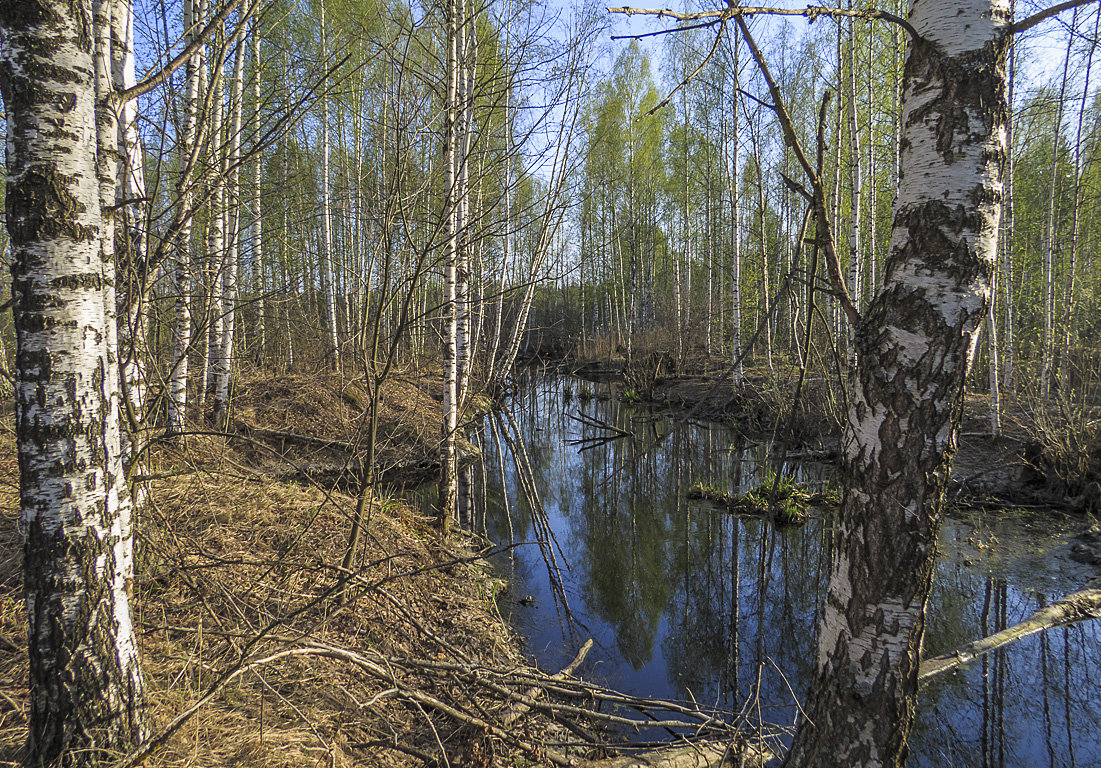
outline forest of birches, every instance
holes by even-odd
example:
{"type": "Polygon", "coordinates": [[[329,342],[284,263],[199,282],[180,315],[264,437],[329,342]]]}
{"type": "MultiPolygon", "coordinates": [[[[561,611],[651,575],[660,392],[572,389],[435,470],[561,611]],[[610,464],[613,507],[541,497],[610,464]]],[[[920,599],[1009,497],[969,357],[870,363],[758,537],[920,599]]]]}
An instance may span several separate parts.
{"type": "MultiPolygon", "coordinates": [[[[153,751],[140,703],[141,675],[129,612],[132,532],[168,525],[156,502],[133,527],[125,483],[167,482],[154,496],[181,505],[203,494],[173,490],[174,477],[206,478],[197,466],[161,472],[160,460],[185,445],[234,463],[226,446],[260,439],[234,421],[234,396],[249,382],[286,379],[362,381],[364,412],[349,453],[362,454],[348,512],[324,538],[306,522],[294,547],[314,534],[323,565],[288,576],[271,594],[319,596],[305,608],[282,603],[279,631],[329,599],[337,616],[365,582],[356,563],[381,528],[371,527],[382,382],[414,370],[443,409],[407,408],[441,421],[431,429],[440,474],[437,522],[448,540],[464,411],[478,392],[503,400],[523,363],[597,360],[629,377],[706,373],[736,389],[790,383],[794,373],[839,386],[858,365],[861,330],[852,324],[883,284],[903,159],[903,71],[911,32],[900,4],[738,15],[648,11],[510,0],[409,4],[396,0],[107,0],[67,4],[40,0],[42,30],[78,8],[94,10],[95,44],[75,33],[96,73],[82,93],[105,93],[83,133],[58,130],[58,141],[95,135],[83,150],[46,159],[60,169],[92,156],[101,197],[96,205],[47,204],[46,216],[93,210],[95,234],[104,271],[42,281],[57,295],[38,294],[38,249],[59,229],[26,227],[26,169],[11,165],[38,134],[22,121],[39,90],[12,90],[21,77],[76,83],[90,68],[24,67],[18,51],[50,51],[24,16],[1,8],[9,182],[3,251],[13,266],[15,295],[0,317],[0,368],[15,390],[23,518],[4,529],[13,554],[23,534],[31,671],[27,690],[31,753],[42,762],[133,747],[153,751]],[[25,342],[86,322],[59,360],[76,360],[95,345],[99,359],[70,382],[51,381],[50,350],[24,350],[25,342]],[[90,642],[48,654],[57,627],[73,619],[64,590],[76,584],[73,602],[92,605],[90,642]],[[96,642],[75,692],[53,685],[58,670],[96,642]],[[48,314],[88,289],[99,303],[89,320],[48,314]],[[45,556],[76,557],[70,534],[92,564],[56,578],[45,556]],[[122,701],[136,690],[120,718],[102,726],[98,701],[122,701]],[[67,503],[84,492],[107,495],[62,524],[67,503]],[[77,380],[102,392],[76,393],[70,412],[60,407],[77,380]],[[88,473],[59,491],[49,484],[71,469],[88,473]],[[117,562],[95,552],[109,535],[117,562]],[[62,427],[40,427],[54,407],[62,427]]],[[[1085,429],[1085,456],[1099,455],[1095,417],[1101,330],[1101,14],[1096,3],[1069,3],[1011,38],[1005,51],[1008,134],[993,285],[967,384],[983,436],[997,436],[1009,414],[1018,427],[1085,429]]],[[[260,612],[223,646],[225,675],[184,719],[247,667],[268,617],[260,612]]],[[[193,647],[175,638],[196,614],[170,619],[162,607],[165,658],[203,658],[203,620],[193,647]]],[[[218,553],[240,530],[228,507],[188,535],[218,553]]],[[[351,651],[310,645],[292,652],[350,660],[384,680],[389,672],[351,651]]],[[[214,572],[172,567],[204,601],[230,589],[194,586],[214,572]]],[[[436,742],[375,733],[389,748],[436,753],[436,742]]],[[[959,421],[930,431],[938,463],[959,421]]],[[[229,581],[259,562],[242,544],[229,581]]],[[[418,690],[410,700],[453,716],[455,709],[418,690]]],[[[153,677],[182,678],[144,650],[153,677]]],[[[986,306],[987,271],[966,286],[986,306]]],[[[327,442],[316,436],[267,430],[281,441],[327,442]]],[[[168,557],[143,533],[140,558],[168,557]]],[[[26,673],[20,644],[1,662],[26,673]]],[[[294,495],[289,489],[241,483],[258,493],[294,495]]],[[[464,724],[484,721],[462,698],[464,724]]],[[[15,627],[15,609],[0,612],[0,629],[15,627]]],[[[252,500],[239,505],[262,515],[275,508],[252,500]]],[[[539,745],[512,734],[519,749],[538,754],[539,745]]],[[[260,747],[264,747],[264,692],[259,692],[260,747]]],[[[259,581],[286,565],[280,552],[259,581]]],[[[156,576],[141,594],[170,589],[156,576]]],[[[231,464],[250,483],[259,471],[231,464]]],[[[58,174],[58,189],[81,176],[58,174]]],[[[56,121],[71,119],[59,98],[56,121]]]]}
{"type": "MultiPolygon", "coordinates": [[[[603,8],[549,8],[516,0],[460,6],[455,49],[449,57],[446,18],[433,6],[327,0],[323,3],[241,3],[218,23],[184,66],[128,106],[125,220],[132,239],[120,280],[132,332],[120,336],[148,389],[147,418],[168,423],[189,411],[224,407],[229,379],[241,369],[289,370],[377,364],[387,350],[401,359],[442,356],[448,255],[454,252],[459,354],[476,377],[499,379],[535,345],[555,354],[666,352],[679,364],[702,351],[737,363],[735,373],[794,362],[825,372],[847,359],[847,337],[823,267],[809,275],[812,235],[802,230],[805,204],[792,183],[800,175],[756,67],[736,35],[705,28],[629,41],[611,40],[612,19],[603,8]],[[811,285],[821,290],[813,319],[806,310],[811,285]],[[809,352],[803,348],[808,320],[815,324],[809,352]]],[[[971,382],[972,390],[1076,398],[1096,375],[1101,181],[1096,11],[1065,13],[1057,30],[1017,38],[1010,51],[1011,157],[993,309],[971,382]]],[[[822,96],[830,91],[822,151],[837,250],[858,307],[874,292],[888,245],[898,157],[902,32],[897,26],[854,20],[769,20],[754,23],[802,145],[814,151],[822,96]]],[[[138,74],[173,56],[203,28],[221,7],[187,0],[182,5],[137,4],[132,36],[138,74]]]]}

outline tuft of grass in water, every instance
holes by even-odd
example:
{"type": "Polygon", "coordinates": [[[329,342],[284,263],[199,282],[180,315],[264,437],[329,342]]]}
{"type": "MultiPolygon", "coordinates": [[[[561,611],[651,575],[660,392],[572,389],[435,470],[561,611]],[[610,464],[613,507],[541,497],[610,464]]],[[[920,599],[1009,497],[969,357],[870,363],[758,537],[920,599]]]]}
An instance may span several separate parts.
{"type": "Polygon", "coordinates": [[[809,508],[813,506],[832,506],[838,503],[837,494],[831,490],[815,494],[792,478],[767,473],[762,483],[747,493],[740,496],[728,493],[716,486],[696,481],[687,492],[687,498],[710,501],[724,507],[730,512],[768,516],[779,525],[801,525],[809,520],[809,508]]]}
{"type": "Polygon", "coordinates": [[[579,388],[577,396],[579,400],[584,401],[590,401],[593,397],[593,393],[591,389],[586,384],[582,384],[579,388]]]}
{"type": "Polygon", "coordinates": [[[631,388],[626,388],[620,393],[619,398],[622,402],[629,404],[633,404],[641,402],[641,397],[635,389],[631,388]]]}

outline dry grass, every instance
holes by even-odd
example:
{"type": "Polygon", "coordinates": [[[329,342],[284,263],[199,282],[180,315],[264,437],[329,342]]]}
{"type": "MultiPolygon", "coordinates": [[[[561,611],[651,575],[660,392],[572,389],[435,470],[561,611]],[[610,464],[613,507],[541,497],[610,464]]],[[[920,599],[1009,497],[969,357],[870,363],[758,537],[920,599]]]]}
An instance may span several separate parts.
{"type": "MultiPolygon", "coordinates": [[[[237,445],[250,464],[276,474],[291,467],[343,467],[359,457],[365,448],[369,423],[369,392],[362,379],[344,377],[338,374],[284,376],[280,378],[251,377],[239,383],[233,407],[235,424],[244,434],[256,429],[317,439],[314,443],[292,440],[276,440],[254,434],[264,445],[237,445]],[[327,447],[322,441],[333,441],[327,447]]],[[[377,416],[376,466],[384,469],[434,460],[439,454],[440,426],[443,417],[437,383],[431,378],[394,375],[382,384],[377,416]]]]}
{"type": "MultiPolygon", "coordinates": [[[[442,547],[426,522],[392,499],[373,498],[362,562],[343,602],[334,591],[355,499],[320,488],[263,481],[247,470],[248,457],[220,438],[192,436],[184,448],[162,445],[153,453],[153,472],[183,474],[152,481],[139,521],[138,580],[135,595],[151,719],[155,730],[194,702],[243,656],[255,658],[312,641],[357,651],[429,659],[457,657],[521,665],[514,637],[496,612],[491,592],[495,585],[483,563],[442,547]]],[[[479,735],[385,694],[383,684],[340,661],[312,656],[280,660],[239,676],[187,722],[147,764],[169,766],[390,766],[419,762],[409,752],[438,755],[441,742],[454,757],[465,743],[482,745],[479,735]]],[[[25,737],[26,668],[16,467],[9,419],[0,446],[0,492],[4,500],[0,544],[0,764],[15,764],[25,737]]],[[[285,407],[274,415],[287,430],[333,429],[350,424],[354,403],[342,410],[320,400],[316,385],[307,397],[278,382],[245,406],[260,409],[268,396],[285,407]]],[[[422,679],[407,671],[401,676],[411,686],[422,685],[440,700],[470,702],[470,693],[446,681],[422,679]]],[[[487,700],[479,705],[491,710],[503,705],[487,700]]],[[[468,539],[467,549],[483,543],[468,539]]]]}

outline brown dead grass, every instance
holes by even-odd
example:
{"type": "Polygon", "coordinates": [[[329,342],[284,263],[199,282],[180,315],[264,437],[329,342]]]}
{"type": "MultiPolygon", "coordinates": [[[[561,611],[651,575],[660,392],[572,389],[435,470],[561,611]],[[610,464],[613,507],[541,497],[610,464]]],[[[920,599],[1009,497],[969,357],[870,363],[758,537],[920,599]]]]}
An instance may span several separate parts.
{"type": "MultiPolygon", "coordinates": [[[[183,473],[148,482],[148,499],[139,516],[138,573],[135,601],[154,731],[189,706],[240,658],[245,643],[263,632],[264,636],[247,654],[251,659],[313,640],[348,649],[427,659],[465,657],[497,663],[522,664],[514,636],[498,615],[491,594],[497,584],[482,561],[456,562],[457,550],[441,547],[427,521],[392,499],[374,498],[357,584],[377,583],[377,588],[349,587],[345,603],[332,597],[355,499],[321,488],[258,479],[246,454],[219,437],[190,437],[186,447],[162,445],[153,452],[153,473],[183,473]]],[[[462,742],[480,743],[477,735],[388,697],[379,682],[335,660],[311,657],[277,661],[235,679],[145,763],[162,766],[398,766],[421,761],[386,745],[397,741],[416,753],[439,754],[438,739],[454,755],[462,742]]],[[[10,418],[0,439],[0,687],[0,764],[15,765],[25,738],[26,666],[25,621],[21,596],[21,537],[18,530],[17,474],[10,418]]],[[[284,380],[246,389],[241,408],[277,427],[313,435],[354,428],[356,406],[343,392],[312,383],[303,394],[300,381],[284,380]]],[[[397,423],[419,430],[427,396],[417,390],[385,406],[397,423]]],[[[406,672],[409,686],[425,685],[441,700],[470,701],[468,693],[451,683],[418,679],[406,672]]],[[[472,539],[464,542],[467,550],[485,545],[472,539]]],[[[502,705],[488,701],[481,704],[491,710],[502,705]]]]}
{"type": "MultiPolygon", "coordinates": [[[[369,422],[369,391],[362,379],[334,374],[292,375],[275,378],[253,376],[239,382],[233,406],[235,427],[244,434],[262,429],[285,434],[292,439],[278,440],[255,433],[251,436],[261,444],[236,446],[253,466],[278,474],[290,467],[343,466],[361,457],[366,445],[369,422]],[[334,443],[327,446],[319,442],[309,443],[293,440],[296,435],[334,443]]],[[[377,419],[376,467],[384,469],[434,460],[439,455],[440,425],[443,419],[438,383],[432,378],[407,376],[399,374],[382,383],[377,419]]]]}

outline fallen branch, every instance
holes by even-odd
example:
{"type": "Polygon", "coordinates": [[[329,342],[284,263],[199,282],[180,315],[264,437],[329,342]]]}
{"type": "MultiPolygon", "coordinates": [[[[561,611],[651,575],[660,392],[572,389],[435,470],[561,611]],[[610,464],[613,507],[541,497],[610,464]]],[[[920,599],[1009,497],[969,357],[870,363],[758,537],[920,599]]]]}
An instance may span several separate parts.
{"type": "MultiPolygon", "coordinates": [[[[538,698],[544,688],[538,685],[533,685],[524,693],[524,698],[528,700],[515,703],[501,719],[501,726],[508,729],[531,708],[531,702],[538,698]]],[[[551,676],[550,680],[559,681],[571,675],[584,660],[593,646],[593,641],[590,637],[582,646],[572,661],[565,667],[557,673],[551,676]]]]}
{"type": "Polygon", "coordinates": [[[712,742],[708,741],[661,749],[636,755],[581,762],[577,764],[577,768],[715,768],[725,764],[745,766],[747,768],[765,765],[773,756],[767,749],[746,743],[712,742]]]}
{"type": "Polygon", "coordinates": [[[242,421],[236,420],[233,424],[239,432],[246,435],[284,442],[295,443],[322,448],[334,449],[354,454],[361,450],[361,446],[355,443],[326,438],[322,438],[279,430],[272,430],[250,425],[242,421]]]}
{"type": "Polygon", "coordinates": [[[1038,610],[1024,621],[982,639],[975,641],[949,653],[923,660],[919,668],[919,681],[924,681],[953,670],[981,656],[1029,636],[1046,630],[1087,620],[1101,618],[1101,588],[1087,588],[1071,594],[1038,610]]]}

